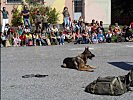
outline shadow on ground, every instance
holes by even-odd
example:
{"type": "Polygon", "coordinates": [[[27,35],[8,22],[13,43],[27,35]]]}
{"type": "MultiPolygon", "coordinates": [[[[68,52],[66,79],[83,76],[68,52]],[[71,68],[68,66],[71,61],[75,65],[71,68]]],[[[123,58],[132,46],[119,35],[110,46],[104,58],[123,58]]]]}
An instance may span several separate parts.
{"type": "Polygon", "coordinates": [[[133,67],[133,62],[107,62],[110,64],[116,67],[126,70],[131,70],[133,67]]]}

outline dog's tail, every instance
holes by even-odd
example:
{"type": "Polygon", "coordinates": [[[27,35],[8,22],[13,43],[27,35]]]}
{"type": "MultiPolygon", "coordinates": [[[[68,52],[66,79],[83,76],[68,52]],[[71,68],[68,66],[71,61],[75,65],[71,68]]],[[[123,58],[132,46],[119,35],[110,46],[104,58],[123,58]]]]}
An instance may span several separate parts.
{"type": "Polygon", "coordinates": [[[64,62],[63,65],[61,65],[62,68],[66,68],[66,64],[64,62]]]}

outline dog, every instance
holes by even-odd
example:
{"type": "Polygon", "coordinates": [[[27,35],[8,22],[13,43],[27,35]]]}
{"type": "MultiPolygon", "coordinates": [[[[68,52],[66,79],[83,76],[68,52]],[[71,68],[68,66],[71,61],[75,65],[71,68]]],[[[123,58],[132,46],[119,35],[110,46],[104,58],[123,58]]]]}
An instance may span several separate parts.
{"type": "Polygon", "coordinates": [[[88,58],[92,60],[93,56],[94,57],[96,56],[89,51],[89,47],[85,47],[85,48],[84,52],[75,57],[68,57],[63,60],[63,65],[60,67],[67,68],[76,69],[80,71],[86,71],[93,72],[94,70],[93,69],[97,68],[95,67],[91,67],[93,66],[86,65],[87,61],[88,58]]]}

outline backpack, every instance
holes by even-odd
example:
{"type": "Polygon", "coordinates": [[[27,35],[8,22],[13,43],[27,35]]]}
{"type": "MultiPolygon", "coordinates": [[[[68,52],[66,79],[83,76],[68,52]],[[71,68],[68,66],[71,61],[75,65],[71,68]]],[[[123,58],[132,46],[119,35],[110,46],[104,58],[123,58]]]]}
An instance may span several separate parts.
{"type": "Polygon", "coordinates": [[[121,95],[128,91],[126,84],[121,81],[121,77],[113,77],[107,76],[109,77],[103,77],[105,78],[100,77],[96,78],[98,79],[94,81],[88,85],[85,89],[85,91],[93,94],[105,95],[109,95],[116,96],[121,95]]]}
{"type": "Polygon", "coordinates": [[[131,87],[133,87],[133,67],[130,72],[126,75],[128,77],[128,81],[129,81],[131,87]]]}

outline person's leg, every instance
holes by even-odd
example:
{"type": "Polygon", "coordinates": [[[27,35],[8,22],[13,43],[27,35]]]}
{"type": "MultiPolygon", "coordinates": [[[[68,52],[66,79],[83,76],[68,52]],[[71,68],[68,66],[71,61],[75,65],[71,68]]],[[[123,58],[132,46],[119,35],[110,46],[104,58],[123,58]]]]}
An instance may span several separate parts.
{"type": "Polygon", "coordinates": [[[42,45],[40,37],[38,40],[39,42],[39,46],[43,46],[42,45]]]}
{"type": "Polygon", "coordinates": [[[24,45],[24,41],[22,39],[20,45],[23,46],[24,45]]]}
{"type": "Polygon", "coordinates": [[[5,48],[6,46],[6,40],[3,40],[2,43],[5,48]]]}
{"type": "Polygon", "coordinates": [[[43,30],[47,30],[48,26],[48,23],[43,23],[43,30]]]}
{"type": "Polygon", "coordinates": [[[48,27],[48,23],[45,23],[46,31],[48,27]]]}
{"type": "Polygon", "coordinates": [[[14,41],[13,45],[14,43],[14,46],[17,46],[17,39],[15,37],[14,41]]]}
{"type": "Polygon", "coordinates": [[[79,38],[77,38],[75,44],[79,43],[79,38]]]}
{"type": "Polygon", "coordinates": [[[110,39],[109,37],[108,42],[111,43],[111,38],[110,39]]]}
{"type": "Polygon", "coordinates": [[[36,38],[34,38],[33,41],[33,45],[36,46],[36,38]]]}
{"type": "Polygon", "coordinates": [[[28,26],[30,27],[30,30],[32,30],[30,22],[30,19],[27,19],[28,26]]]}
{"type": "Polygon", "coordinates": [[[65,28],[68,22],[66,21],[68,21],[66,16],[64,19],[64,26],[65,28]]]}
{"type": "Polygon", "coordinates": [[[83,44],[87,43],[86,42],[86,38],[84,36],[83,38],[83,44]]]}
{"type": "Polygon", "coordinates": [[[26,38],[26,44],[28,47],[29,39],[29,38],[26,38]]]}
{"type": "Polygon", "coordinates": [[[24,19],[24,26],[26,26],[26,19],[24,19]]]}
{"type": "Polygon", "coordinates": [[[89,42],[89,39],[87,37],[86,39],[86,44],[90,43],[89,42]]]}
{"type": "Polygon", "coordinates": [[[70,28],[70,24],[69,17],[67,17],[67,24],[70,28]]]}
{"type": "Polygon", "coordinates": [[[42,23],[42,30],[46,30],[45,27],[45,23],[42,23]]]}
{"type": "Polygon", "coordinates": [[[18,38],[18,45],[20,48],[21,44],[21,40],[22,39],[18,38]]]}
{"type": "Polygon", "coordinates": [[[64,45],[64,38],[62,38],[62,45],[64,45]]]}
{"type": "Polygon", "coordinates": [[[6,23],[6,19],[3,19],[2,30],[2,32],[4,32],[6,23]]]}
{"type": "Polygon", "coordinates": [[[5,24],[6,24],[10,21],[8,19],[5,19],[5,24]]]}
{"type": "Polygon", "coordinates": [[[57,38],[58,34],[57,32],[56,32],[53,33],[56,35],[57,38]]]}
{"type": "Polygon", "coordinates": [[[59,40],[59,46],[61,43],[61,37],[59,40]]]}
{"type": "Polygon", "coordinates": [[[46,45],[46,43],[41,37],[41,43],[42,41],[43,45],[46,45]]]}
{"type": "Polygon", "coordinates": [[[37,21],[36,26],[36,30],[38,30],[39,24],[37,21]]]}

